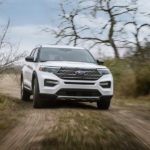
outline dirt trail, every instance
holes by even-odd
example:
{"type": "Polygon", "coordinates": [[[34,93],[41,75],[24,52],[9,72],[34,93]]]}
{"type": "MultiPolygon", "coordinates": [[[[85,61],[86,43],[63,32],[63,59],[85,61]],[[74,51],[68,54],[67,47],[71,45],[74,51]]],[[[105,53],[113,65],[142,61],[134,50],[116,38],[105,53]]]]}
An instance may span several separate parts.
{"type": "Polygon", "coordinates": [[[138,116],[131,111],[133,110],[127,109],[125,111],[125,108],[113,107],[112,111],[111,109],[111,114],[109,111],[108,114],[110,116],[112,116],[115,121],[121,124],[126,128],[129,130],[140,140],[148,147],[150,148],[150,120],[147,120],[138,116]]]}
{"type": "Polygon", "coordinates": [[[0,93],[4,94],[8,96],[10,96],[16,98],[20,98],[20,87],[19,83],[20,77],[15,75],[9,74],[5,74],[7,75],[2,75],[4,76],[0,77],[0,93]]]}
{"type": "Polygon", "coordinates": [[[20,149],[18,150],[27,149],[25,150],[32,149],[41,149],[40,145],[38,143],[40,140],[44,138],[45,133],[50,132],[52,128],[56,123],[56,117],[54,116],[54,112],[50,112],[49,110],[29,110],[26,115],[29,116],[23,119],[22,119],[21,123],[2,139],[0,147],[1,150],[5,150],[9,149],[11,150],[20,149]]]}
{"type": "MultiPolygon", "coordinates": [[[[3,150],[12,149],[10,150],[17,149],[21,150],[24,149],[41,149],[41,146],[37,142],[44,138],[44,135],[51,132],[52,127],[56,125],[59,114],[59,109],[55,110],[56,109],[40,109],[40,110],[32,108],[32,101],[31,104],[28,108],[27,106],[25,112],[25,117],[23,117],[19,124],[6,135],[0,142],[0,149],[3,150]]],[[[149,148],[150,148],[150,117],[149,119],[145,119],[145,118],[138,115],[131,110],[133,109],[123,107],[113,106],[112,107],[109,111],[107,111],[101,112],[107,115],[112,117],[116,122],[122,125],[133,134],[149,148]]],[[[14,76],[5,76],[4,80],[0,80],[0,93],[1,93],[14,97],[19,98],[19,84],[15,82],[14,83],[15,80],[14,76]]],[[[89,105],[87,106],[86,104],[81,106],[86,107],[93,107],[95,110],[96,106],[94,105],[89,105]]]]}

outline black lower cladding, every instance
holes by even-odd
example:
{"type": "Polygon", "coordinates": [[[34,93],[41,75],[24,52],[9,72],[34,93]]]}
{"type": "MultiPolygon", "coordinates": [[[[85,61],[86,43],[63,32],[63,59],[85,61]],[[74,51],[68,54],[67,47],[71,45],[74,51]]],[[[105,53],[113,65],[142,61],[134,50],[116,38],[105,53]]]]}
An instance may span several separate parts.
{"type": "Polygon", "coordinates": [[[57,96],[61,95],[62,96],[90,96],[88,97],[93,96],[101,96],[101,93],[97,90],[90,89],[92,90],[84,89],[63,89],[59,90],[56,94],[57,96]]]}

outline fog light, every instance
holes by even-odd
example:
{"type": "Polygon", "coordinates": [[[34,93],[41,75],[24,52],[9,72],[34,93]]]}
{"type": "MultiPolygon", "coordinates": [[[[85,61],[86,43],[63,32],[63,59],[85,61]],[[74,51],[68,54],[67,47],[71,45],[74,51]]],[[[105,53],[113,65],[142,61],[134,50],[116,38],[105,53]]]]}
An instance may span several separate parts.
{"type": "Polygon", "coordinates": [[[55,86],[58,84],[58,81],[56,80],[45,79],[44,82],[44,86],[54,87],[55,86]]]}
{"type": "Polygon", "coordinates": [[[111,86],[111,82],[110,81],[106,81],[104,82],[100,82],[100,86],[104,88],[110,88],[111,86]]]}

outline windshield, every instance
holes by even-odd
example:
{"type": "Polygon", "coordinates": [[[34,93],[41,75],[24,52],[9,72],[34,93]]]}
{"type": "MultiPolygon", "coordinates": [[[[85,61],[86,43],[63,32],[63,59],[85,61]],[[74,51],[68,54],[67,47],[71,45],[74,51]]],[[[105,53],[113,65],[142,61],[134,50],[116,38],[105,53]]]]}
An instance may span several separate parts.
{"type": "Polygon", "coordinates": [[[91,54],[86,50],[78,49],[71,49],[55,48],[43,48],[40,50],[39,61],[43,62],[46,61],[67,61],[78,62],[82,62],[95,63],[95,61],[91,54]]]}

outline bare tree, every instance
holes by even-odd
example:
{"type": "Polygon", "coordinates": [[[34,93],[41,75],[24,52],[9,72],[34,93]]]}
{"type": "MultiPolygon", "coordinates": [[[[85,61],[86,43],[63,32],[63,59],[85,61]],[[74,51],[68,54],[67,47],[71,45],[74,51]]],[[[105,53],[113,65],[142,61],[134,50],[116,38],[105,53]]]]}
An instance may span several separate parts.
{"type": "MultiPolygon", "coordinates": [[[[130,1],[130,3],[124,4],[120,5],[111,0],[80,0],[78,1],[76,0],[77,4],[77,7],[69,10],[68,9],[70,3],[67,0],[67,4],[62,2],[61,7],[61,13],[60,18],[61,16],[61,21],[58,27],[58,29],[53,31],[53,33],[58,40],[57,43],[64,41],[68,44],[78,45],[78,41],[91,41],[92,43],[91,48],[101,44],[106,44],[107,46],[111,46],[114,52],[116,58],[120,58],[119,53],[118,47],[120,47],[116,44],[121,41],[116,37],[118,36],[120,31],[118,27],[118,24],[124,20],[123,19],[119,19],[124,17],[126,18],[130,16],[132,12],[136,11],[136,7],[134,2],[130,1]],[[85,25],[84,26],[80,25],[80,27],[77,23],[76,18],[84,14],[87,14],[91,16],[96,19],[96,18],[100,17],[101,13],[106,16],[106,22],[107,23],[102,26],[100,24],[97,30],[98,34],[94,34],[89,26],[85,25]],[[86,5],[86,3],[90,3],[91,1],[91,5],[86,5]],[[89,32],[90,34],[85,34],[89,32]]],[[[125,19],[124,19],[125,22],[127,20],[125,19]]]]}
{"type": "Polygon", "coordinates": [[[144,23],[146,24],[138,25],[136,21],[132,21],[134,22],[129,22],[125,25],[133,25],[135,29],[135,32],[132,32],[133,37],[135,42],[127,40],[126,43],[127,44],[131,44],[135,45],[136,49],[136,54],[140,54],[143,58],[143,49],[139,38],[140,36],[141,30],[146,27],[150,28],[150,24],[144,23]]]}
{"type": "Polygon", "coordinates": [[[133,17],[132,21],[126,22],[121,30],[122,31],[124,31],[121,33],[128,32],[128,28],[134,27],[133,28],[134,30],[129,32],[130,36],[130,38],[128,38],[129,35],[125,34],[124,40],[121,41],[124,42],[124,47],[128,47],[133,49],[134,47],[136,50],[136,51],[135,55],[139,55],[143,57],[144,57],[143,48],[142,44],[148,43],[150,42],[148,37],[150,36],[150,31],[149,34],[146,38],[146,34],[142,42],[140,39],[140,38],[143,34],[142,31],[147,28],[150,29],[150,23],[147,21],[146,20],[149,20],[150,15],[146,12],[142,12],[138,11],[138,8],[137,8],[133,16],[133,17]],[[145,21],[146,22],[142,21],[143,22],[138,21],[137,16],[138,15],[143,15],[141,16],[146,17],[145,21]],[[126,27],[128,27],[127,29],[126,31],[126,27]]]}
{"type": "MultiPolygon", "coordinates": [[[[130,33],[132,34],[132,36],[134,40],[135,41],[127,39],[125,42],[126,45],[133,45],[133,48],[134,46],[136,50],[136,54],[140,54],[142,57],[143,53],[142,50],[143,52],[142,42],[140,40],[140,35],[142,34],[141,30],[142,32],[142,29],[146,28],[150,28],[150,24],[146,23],[140,24],[137,23],[135,19],[134,21],[126,23],[125,26],[131,26],[132,25],[134,27],[135,31],[130,33]]],[[[145,38],[146,40],[146,37],[145,38]]]]}
{"type": "Polygon", "coordinates": [[[11,67],[12,65],[26,55],[23,52],[21,53],[18,52],[18,49],[13,49],[13,47],[11,43],[6,41],[6,35],[7,35],[10,24],[10,20],[8,20],[7,24],[2,30],[0,34],[0,73],[2,73],[11,67]]]}

